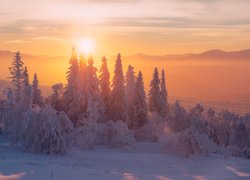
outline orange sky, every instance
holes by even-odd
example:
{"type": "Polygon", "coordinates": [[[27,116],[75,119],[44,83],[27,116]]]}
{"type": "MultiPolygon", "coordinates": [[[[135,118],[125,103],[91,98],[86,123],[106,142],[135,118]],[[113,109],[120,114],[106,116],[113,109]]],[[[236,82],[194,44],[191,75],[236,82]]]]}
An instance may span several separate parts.
{"type": "MultiPolygon", "coordinates": [[[[124,56],[140,53],[151,55],[177,54],[202,52],[211,49],[220,49],[232,51],[250,48],[250,0],[244,0],[35,0],[0,0],[0,50],[21,51],[22,54],[58,56],[65,58],[54,58],[57,60],[44,60],[24,58],[24,62],[28,66],[30,74],[37,72],[41,84],[48,85],[59,82],[65,82],[65,78],[72,47],[85,38],[91,39],[94,43],[93,54],[95,61],[95,66],[100,67],[100,57],[105,55],[112,58],[109,62],[112,75],[114,65],[115,55],[119,52],[124,56]]],[[[146,88],[148,88],[154,66],[166,69],[168,87],[171,96],[183,96],[196,97],[200,99],[211,97],[221,97],[226,94],[239,94],[249,92],[249,68],[249,61],[238,61],[233,63],[228,61],[224,62],[209,64],[199,61],[182,63],[176,62],[151,61],[148,63],[136,58],[136,61],[129,62],[124,61],[124,73],[127,69],[128,63],[132,64],[137,72],[143,70],[146,88]]],[[[11,58],[0,59],[0,79],[7,79],[11,58]]]]}
{"type": "Polygon", "coordinates": [[[98,56],[115,54],[119,51],[124,55],[128,55],[136,53],[157,54],[199,52],[215,48],[227,50],[235,50],[248,48],[250,43],[250,1],[246,0],[140,0],[42,0],[38,1],[30,0],[0,0],[0,49],[6,49],[14,51],[19,50],[22,52],[39,55],[43,54],[52,55],[69,55],[69,50],[77,40],[86,37],[90,37],[94,39],[96,44],[94,53],[98,56]]]}

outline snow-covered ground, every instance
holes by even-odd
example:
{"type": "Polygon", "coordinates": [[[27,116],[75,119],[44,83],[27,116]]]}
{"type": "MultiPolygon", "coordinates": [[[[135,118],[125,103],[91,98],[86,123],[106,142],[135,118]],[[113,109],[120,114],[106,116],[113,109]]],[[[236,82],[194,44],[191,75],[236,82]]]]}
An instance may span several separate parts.
{"type": "Polygon", "coordinates": [[[89,180],[94,179],[105,179],[109,180],[116,179],[132,180],[139,179],[157,179],[161,180],[174,179],[194,179],[198,180],[211,179],[227,180],[244,179],[250,179],[250,161],[246,159],[231,157],[225,157],[221,155],[211,155],[207,157],[202,156],[189,158],[182,157],[168,154],[164,152],[164,148],[160,144],[140,143],[136,144],[133,148],[111,149],[104,147],[97,147],[92,150],[82,150],[74,148],[64,156],[41,155],[22,152],[19,148],[10,147],[7,142],[2,139],[0,141],[0,180],[28,179],[33,180],[40,180],[53,179],[64,180],[85,179],[89,180]]]}

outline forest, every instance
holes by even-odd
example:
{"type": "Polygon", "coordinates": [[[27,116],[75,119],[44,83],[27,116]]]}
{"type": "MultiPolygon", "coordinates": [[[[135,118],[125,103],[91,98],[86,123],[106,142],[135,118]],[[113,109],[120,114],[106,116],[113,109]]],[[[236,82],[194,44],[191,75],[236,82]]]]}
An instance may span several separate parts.
{"type": "Polygon", "coordinates": [[[143,76],[142,72],[135,73],[133,65],[129,65],[125,74],[122,65],[122,56],[118,53],[115,65],[114,76],[112,80],[107,64],[108,59],[103,56],[101,60],[102,64],[100,69],[95,68],[92,56],[87,58],[80,54],[79,56],[74,47],[69,62],[69,67],[66,73],[67,84],[57,83],[52,86],[53,93],[48,97],[44,97],[39,87],[39,75],[35,74],[31,83],[28,71],[20,52],[16,52],[11,63],[9,79],[13,85],[4,91],[6,98],[1,100],[0,107],[0,134],[5,137],[12,146],[20,146],[26,152],[44,154],[61,155],[66,154],[73,147],[91,150],[100,145],[111,148],[129,147],[138,142],[151,142],[163,145],[166,151],[187,157],[200,154],[207,155],[214,153],[250,158],[250,113],[243,116],[231,112],[227,110],[216,111],[211,108],[205,108],[202,104],[198,104],[190,110],[185,109],[178,100],[171,104],[168,100],[168,91],[164,69],[152,68],[152,79],[150,83],[149,92],[145,91],[143,76]]]}

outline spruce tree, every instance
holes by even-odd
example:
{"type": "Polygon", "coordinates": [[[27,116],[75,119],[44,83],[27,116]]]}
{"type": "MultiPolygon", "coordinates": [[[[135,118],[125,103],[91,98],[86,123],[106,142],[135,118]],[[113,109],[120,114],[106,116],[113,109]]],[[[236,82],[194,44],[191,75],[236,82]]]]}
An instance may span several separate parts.
{"type": "Polygon", "coordinates": [[[79,69],[77,55],[75,48],[73,46],[72,53],[70,60],[70,65],[69,69],[67,73],[67,85],[64,92],[63,103],[64,101],[64,109],[67,114],[72,121],[75,126],[78,126],[79,124],[79,119],[78,115],[80,106],[79,107],[80,102],[79,93],[79,82],[78,84],[79,75],[78,77],[79,69]]]}
{"type": "Polygon", "coordinates": [[[165,73],[163,69],[162,71],[161,83],[160,85],[161,89],[162,103],[161,113],[159,113],[163,116],[166,116],[167,112],[167,108],[168,104],[167,97],[168,96],[166,86],[165,77],[165,73]]]}
{"type": "Polygon", "coordinates": [[[33,96],[32,87],[29,83],[29,76],[27,67],[25,67],[24,70],[23,75],[22,86],[22,90],[21,105],[24,110],[26,110],[30,107],[33,102],[33,96]]]}
{"type": "Polygon", "coordinates": [[[130,64],[128,67],[128,70],[126,74],[126,83],[125,87],[126,103],[126,110],[127,120],[129,127],[132,127],[133,121],[135,121],[135,117],[134,102],[135,84],[135,80],[134,69],[130,64]]]}
{"type": "Polygon", "coordinates": [[[21,58],[21,56],[20,52],[16,52],[14,58],[12,62],[12,66],[9,68],[10,72],[10,75],[9,80],[10,78],[13,86],[13,88],[15,100],[16,102],[20,102],[21,98],[22,85],[23,75],[24,70],[23,67],[24,64],[21,58]]]}
{"type": "Polygon", "coordinates": [[[39,88],[39,82],[37,76],[37,75],[35,72],[32,86],[33,98],[33,104],[40,105],[38,106],[43,106],[43,99],[41,91],[39,88]]]}
{"type": "Polygon", "coordinates": [[[147,110],[146,95],[144,87],[143,77],[141,71],[140,71],[137,78],[135,85],[134,100],[133,99],[134,104],[134,108],[135,118],[133,122],[132,127],[133,129],[137,129],[141,127],[145,124],[147,123],[147,110]]]}
{"type": "Polygon", "coordinates": [[[149,103],[148,107],[150,112],[156,112],[160,114],[161,114],[161,108],[162,110],[161,104],[162,106],[162,98],[160,90],[160,81],[159,77],[158,70],[159,69],[155,68],[153,76],[153,78],[150,84],[149,97],[149,103]]]}
{"type": "Polygon", "coordinates": [[[100,95],[99,82],[96,74],[97,70],[93,65],[94,62],[91,56],[88,61],[87,74],[87,87],[86,91],[87,95],[87,112],[88,118],[87,116],[88,122],[89,123],[91,123],[92,127],[93,128],[94,128],[94,124],[98,121],[102,121],[102,120],[104,109],[100,95]]]}
{"type": "Polygon", "coordinates": [[[117,57],[116,63],[115,66],[114,76],[112,84],[112,92],[111,105],[112,103],[111,111],[112,119],[113,121],[117,121],[121,120],[125,121],[126,116],[125,115],[125,96],[124,83],[124,79],[122,67],[121,57],[120,52],[117,57]]]}
{"type": "Polygon", "coordinates": [[[80,106],[79,111],[82,117],[86,117],[87,105],[87,96],[86,92],[87,80],[87,64],[83,54],[80,55],[79,68],[78,78],[79,92],[80,106]]]}
{"type": "Polygon", "coordinates": [[[99,77],[100,89],[101,97],[103,101],[105,108],[105,113],[107,117],[108,118],[109,118],[110,108],[110,98],[111,94],[110,83],[110,75],[107,64],[107,58],[104,56],[102,59],[102,65],[100,69],[100,73],[101,73],[99,77]]]}
{"type": "Polygon", "coordinates": [[[22,83],[24,87],[29,85],[29,76],[28,71],[26,66],[25,66],[23,74],[23,79],[22,83]]]}

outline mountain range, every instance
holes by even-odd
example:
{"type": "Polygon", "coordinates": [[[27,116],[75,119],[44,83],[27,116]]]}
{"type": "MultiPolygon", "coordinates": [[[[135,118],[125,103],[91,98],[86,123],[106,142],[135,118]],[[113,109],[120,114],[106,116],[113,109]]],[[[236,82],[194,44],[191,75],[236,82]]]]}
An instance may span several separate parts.
{"type": "MultiPolygon", "coordinates": [[[[209,50],[201,53],[197,53],[177,54],[155,55],[149,55],[141,53],[136,54],[127,56],[124,56],[124,60],[134,58],[134,59],[153,60],[204,60],[208,60],[206,59],[213,60],[213,59],[220,60],[238,60],[236,59],[245,60],[250,60],[250,49],[241,50],[237,51],[225,51],[217,49],[212,49],[214,50],[209,50]]],[[[22,55],[24,59],[28,59],[45,60],[52,60],[65,59],[65,57],[63,56],[58,56],[38,55],[24,54],[26,53],[22,54],[22,55]]],[[[13,56],[13,52],[6,50],[0,50],[0,59],[12,58],[13,56]]]]}

